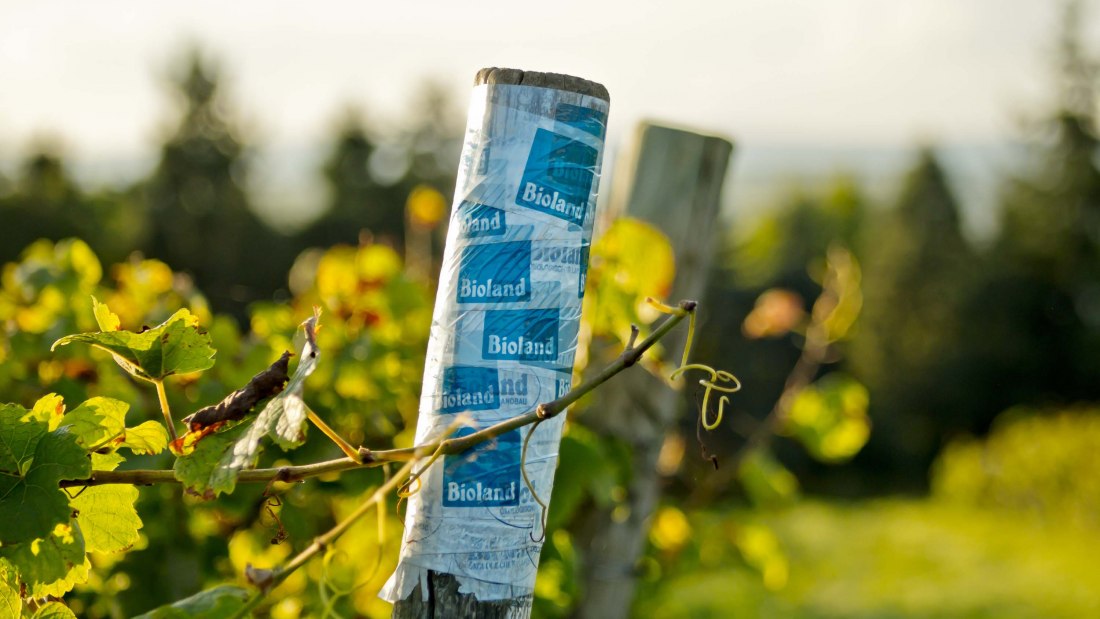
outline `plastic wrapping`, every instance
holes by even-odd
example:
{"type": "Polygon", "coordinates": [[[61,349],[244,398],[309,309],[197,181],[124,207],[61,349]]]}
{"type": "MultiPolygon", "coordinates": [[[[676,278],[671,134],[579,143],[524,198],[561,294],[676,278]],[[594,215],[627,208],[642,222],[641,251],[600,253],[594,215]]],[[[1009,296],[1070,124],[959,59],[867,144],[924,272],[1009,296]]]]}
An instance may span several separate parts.
{"type": "MultiPolygon", "coordinates": [[[[438,437],[461,412],[475,421],[457,432],[459,436],[526,412],[570,390],[609,104],[602,99],[550,88],[493,84],[474,87],[430,336],[416,438],[418,445],[438,437]]],[[[455,575],[463,593],[472,593],[483,602],[531,595],[543,537],[540,508],[523,481],[519,466],[522,444],[530,425],[482,444],[462,455],[441,457],[422,478],[421,489],[409,499],[400,563],[379,595],[392,603],[407,597],[419,582],[427,595],[427,570],[455,575]]],[[[540,499],[550,500],[564,414],[538,425],[527,449],[526,472],[540,499]]]]}

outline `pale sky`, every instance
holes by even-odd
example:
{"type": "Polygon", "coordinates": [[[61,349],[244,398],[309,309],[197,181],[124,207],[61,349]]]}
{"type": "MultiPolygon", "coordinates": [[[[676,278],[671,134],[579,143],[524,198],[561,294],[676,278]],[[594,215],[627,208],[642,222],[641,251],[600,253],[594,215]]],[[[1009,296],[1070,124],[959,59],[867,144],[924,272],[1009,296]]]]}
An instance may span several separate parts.
{"type": "Polygon", "coordinates": [[[264,143],[319,140],[345,102],[357,101],[383,119],[395,119],[418,81],[429,75],[453,88],[461,102],[477,68],[492,65],[571,73],[603,82],[612,93],[612,121],[621,129],[646,116],[698,126],[745,140],[808,143],[891,144],[929,138],[951,141],[998,140],[1014,131],[1014,115],[1037,99],[1047,76],[1044,56],[1055,28],[1058,3],[1042,0],[781,0],[582,2],[352,2],[194,1],[183,3],[102,1],[80,2],[0,0],[0,149],[15,149],[42,132],[61,136],[80,155],[147,153],[167,110],[162,81],[167,66],[186,42],[199,41],[223,58],[238,107],[264,143]]]}
{"type": "MultiPolygon", "coordinates": [[[[348,103],[358,103],[379,123],[400,123],[403,109],[422,80],[430,77],[452,89],[460,108],[465,106],[474,72],[485,65],[568,73],[605,83],[612,96],[609,144],[622,142],[639,119],[658,119],[733,137],[740,147],[785,144],[837,147],[907,147],[919,141],[962,144],[1002,142],[1017,134],[1019,117],[1040,108],[1049,92],[1050,58],[1060,3],[1048,0],[672,0],[524,2],[520,1],[292,2],[237,0],[163,2],[0,0],[0,161],[14,159],[36,135],[60,137],[69,157],[87,163],[152,158],[171,110],[164,83],[170,65],[190,42],[198,42],[221,58],[235,107],[262,151],[318,146],[331,136],[332,121],[348,103]]],[[[1100,7],[1091,7],[1090,41],[1097,40],[1100,7]]]]}

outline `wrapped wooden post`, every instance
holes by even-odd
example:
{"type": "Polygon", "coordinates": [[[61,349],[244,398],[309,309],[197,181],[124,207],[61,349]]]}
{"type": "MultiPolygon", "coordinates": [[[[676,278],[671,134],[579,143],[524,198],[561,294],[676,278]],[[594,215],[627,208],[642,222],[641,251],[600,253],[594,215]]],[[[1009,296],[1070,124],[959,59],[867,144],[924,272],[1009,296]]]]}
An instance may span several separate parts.
{"type": "MultiPolygon", "coordinates": [[[[419,444],[438,437],[463,413],[471,420],[457,432],[461,435],[525,412],[568,391],[570,387],[610,97],[602,85],[570,76],[496,68],[480,70],[475,81],[428,347],[416,440],[419,444]]],[[[564,415],[522,428],[459,455],[441,457],[422,478],[422,486],[409,500],[400,562],[380,595],[395,604],[394,617],[526,617],[529,611],[543,537],[542,508],[525,483],[520,449],[531,431],[524,470],[538,498],[545,502],[550,498],[564,415]]]]}

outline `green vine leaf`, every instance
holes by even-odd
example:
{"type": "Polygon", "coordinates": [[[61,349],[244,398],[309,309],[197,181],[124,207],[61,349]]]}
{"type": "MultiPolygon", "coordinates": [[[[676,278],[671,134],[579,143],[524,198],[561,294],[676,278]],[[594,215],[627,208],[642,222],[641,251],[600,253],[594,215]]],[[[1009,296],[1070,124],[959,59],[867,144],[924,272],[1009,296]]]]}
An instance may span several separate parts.
{"type": "Polygon", "coordinates": [[[89,486],[70,502],[71,507],[78,512],[76,519],[84,534],[86,550],[107,553],[116,553],[132,547],[139,539],[139,530],[143,525],[134,505],[140,493],[133,485],[114,485],[89,486]]]}
{"type": "Polygon", "coordinates": [[[149,420],[135,427],[125,429],[124,437],[121,447],[126,447],[136,454],[158,454],[168,447],[169,438],[164,426],[160,422],[149,420]]]}
{"type": "Polygon", "coordinates": [[[862,384],[843,374],[833,373],[802,390],[795,399],[784,421],[783,432],[798,439],[814,457],[822,461],[833,463],[846,461],[859,452],[869,438],[871,425],[867,412],[869,397],[867,390],[862,384]]]}
{"type": "Polygon", "coordinates": [[[20,581],[26,585],[28,595],[32,597],[61,596],[71,590],[75,584],[86,581],[89,568],[85,558],[86,546],[80,527],[71,522],[56,526],[53,531],[42,539],[0,547],[0,556],[13,567],[20,581]]]}
{"type": "Polygon", "coordinates": [[[104,331],[66,336],[56,341],[50,350],[76,342],[85,343],[110,352],[118,364],[133,376],[151,382],[161,381],[167,376],[205,370],[213,366],[215,350],[211,346],[210,336],[198,326],[198,319],[186,309],[179,310],[163,323],[153,328],[137,333],[118,329],[118,318],[93,298],[97,320],[104,331]]]}
{"type": "Polygon", "coordinates": [[[205,590],[194,595],[169,605],[163,606],[142,615],[134,619],[226,619],[233,616],[238,610],[242,608],[251,594],[248,590],[241,587],[229,585],[221,585],[211,589],[205,590]]]}
{"type": "Polygon", "coordinates": [[[75,615],[70,609],[60,602],[49,602],[39,608],[30,619],[76,619],[75,615]]]}
{"type": "Polygon", "coordinates": [[[212,476],[223,457],[234,445],[247,426],[243,424],[239,424],[231,429],[209,435],[199,442],[191,454],[177,458],[173,468],[175,478],[181,482],[189,492],[208,499],[213,499],[217,494],[231,492],[234,486],[212,485],[212,476]]]}
{"type": "Polygon", "coordinates": [[[31,417],[24,421],[30,411],[16,405],[0,405],[0,543],[6,546],[35,540],[49,535],[57,525],[68,523],[70,517],[69,498],[58,486],[61,480],[87,479],[91,472],[91,465],[84,449],[79,445],[77,437],[66,425],[51,432],[47,423],[35,420],[31,417]]]}
{"type": "Polygon", "coordinates": [[[64,414],[65,408],[62,396],[52,393],[40,398],[35,403],[30,413],[24,416],[23,420],[36,420],[47,424],[49,431],[55,430],[60,424],[64,414]]]}
{"type": "Polygon", "coordinates": [[[0,559],[0,616],[9,617],[19,617],[21,614],[22,602],[19,592],[18,585],[15,579],[14,570],[5,562],[0,559]]]}
{"type": "Polygon", "coordinates": [[[62,422],[76,437],[79,444],[88,450],[99,447],[106,442],[122,436],[125,429],[125,416],[129,408],[127,403],[114,399],[102,397],[93,397],[84,402],[64,416],[62,422]]]}

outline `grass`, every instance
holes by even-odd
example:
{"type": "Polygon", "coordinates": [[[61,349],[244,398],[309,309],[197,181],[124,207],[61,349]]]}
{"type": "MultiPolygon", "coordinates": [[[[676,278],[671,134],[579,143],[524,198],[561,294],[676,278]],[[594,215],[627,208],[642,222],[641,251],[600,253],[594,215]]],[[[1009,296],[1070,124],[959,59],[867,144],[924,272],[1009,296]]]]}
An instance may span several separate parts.
{"type": "Polygon", "coordinates": [[[1075,619],[1100,616],[1100,532],[1046,524],[1010,514],[986,512],[925,500],[894,499],[848,504],[805,502],[775,513],[710,512],[691,516],[692,540],[674,555],[664,555],[661,572],[643,587],[634,614],[639,617],[775,617],[807,619],[871,618],[1002,619],[1075,619]],[[759,573],[745,564],[735,546],[736,537],[750,525],[763,525],[775,532],[790,569],[787,583],[774,591],[765,587],[759,573]]]}

